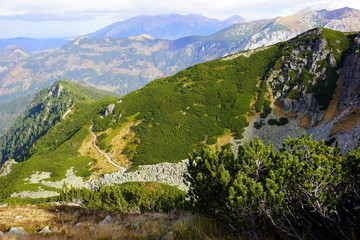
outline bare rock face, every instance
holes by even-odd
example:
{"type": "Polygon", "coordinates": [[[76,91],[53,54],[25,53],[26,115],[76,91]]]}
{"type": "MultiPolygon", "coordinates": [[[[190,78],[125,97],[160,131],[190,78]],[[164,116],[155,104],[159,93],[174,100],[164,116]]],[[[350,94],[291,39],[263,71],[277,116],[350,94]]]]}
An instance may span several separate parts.
{"type": "Polygon", "coordinates": [[[13,227],[9,230],[10,231],[5,234],[8,235],[28,235],[28,233],[23,229],[25,228],[19,227],[13,227]]]}
{"type": "Polygon", "coordinates": [[[0,177],[2,177],[8,175],[11,171],[11,167],[12,165],[18,163],[14,160],[13,159],[9,160],[6,162],[5,163],[1,168],[0,171],[0,177]]]}
{"type": "Polygon", "coordinates": [[[317,38],[310,40],[312,36],[319,36],[324,29],[315,29],[302,35],[307,42],[307,44],[298,44],[299,38],[293,40],[292,45],[299,45],[294,49],[287,49],[291,52],[288,57],[283,59],[283,62],[281,68],[273,71],[271,76],[267,79],[272,87],[273,95],[276,99],[282,103],[282,108],[285,113],[294,113],[300,116],[308,114],[313,125],[322,120],[325,111],[324,107],[320,105],[316,96],[315,96],[313,88],[317,88],[318,82],[322,81],[327,82],[328,77],[327,67],[322,66],[324,63],[333,68],[337,67],[337,62],[332,51],[328,46],[328,44],[324,38],[317,38]]]}
{"type": "Polygon", "coordinates": [[[341,92],[339,107],[344,108],[350,106],[355,106],[359,104],[360,92],[360,32],[355,39],[352,53],[345,58],[342,70],[343,80],[344,78],[342,93],[341,92]]]}
{"type": "MultiPolygon", "coordinates": [[[[271,87],[273,95],[283,113],[287,116],[292,116],[287,125],[279,127],[277,126],[270,126],[266,124],[269,119],[278,117],[271,113],[268,118],[262,119],[259,116],[254,119],[245,130],[244,134],[244,139],[235,142],[235,151],[237,147],[237,142],[241,143],[244,140],[258,136],[266,142],[270,141],[274,144],[276,148],[281,147],[284,135],[294,137],[298,137],[304,132],[309,135],[312,135],[314,140],[320,141],[324,139],[333,143],[337,140],[343,154],[359,146],[360,130],[360,108],[359,104],[360,100],[360,33],[358,33],[354,40],[350,49],[344,53],[341,62],[337,62],[334,55],[336,52],[340,53],[340,49],[332,49],[324,38],[313,38],[313,40],[289,50],[289,54],[281,59],[282,61],[281,67],[274,67],[269,77],[266,79],[271,87]],[[336,69],[336,72],[339,77],[336,83],[337,84],[332,96],[332,100],[328,106],[323,106],[319,102],[321,98],[329,96],[316,95],[312,88],[317,87],[317,81],[321,81],[325,84],[320,88],[327,88],[329,79],[328,72],[328,68],[336,69]],[[261,122],[265,124],[260,129],[253,127],[261,122]],[[300,76],[307,73],[307,83],[300,76]]],[[[322,29],[316,29],[308,33],[318,36],[321,33],[322,29]]],[[[292,42],[296,45],[297,38],[292,42]]]]}
{"type": "Polygon", "coordinates": [[[115,104],[111,104],[107,106],[105,110],[104,117],[105,117],[110,114],[113,113],[113,112],[115,108],[115,104]]]}

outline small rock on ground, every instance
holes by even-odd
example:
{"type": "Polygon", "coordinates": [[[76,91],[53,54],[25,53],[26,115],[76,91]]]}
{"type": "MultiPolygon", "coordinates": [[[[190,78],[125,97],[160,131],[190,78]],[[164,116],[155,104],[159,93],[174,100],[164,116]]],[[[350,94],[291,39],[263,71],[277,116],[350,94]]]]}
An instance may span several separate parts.
{"type": "Polygon", "coordinates": [[[47,226],[43,228],[39,233],[52,233],[52,230],[47,226]]]}
{"type": "Polygon", "coordinates": [[[161,240],[173,240],[174,238],[174,233],[171,231],[165,235],[161,240]]]}
{"type": "Polygon", "coordinates": [[[112,221],[112,217],[109,215],[107,216],[106,217],[100,224],[102,224],[111,223],[112,221]]]}
{"type": "Polygon", "coordinates": [[[23,229],[25,228],[19,227],[12,227],[7,234],[12,235],[10,234],[17,235],[28,235],[28,233],[23,229]]]}

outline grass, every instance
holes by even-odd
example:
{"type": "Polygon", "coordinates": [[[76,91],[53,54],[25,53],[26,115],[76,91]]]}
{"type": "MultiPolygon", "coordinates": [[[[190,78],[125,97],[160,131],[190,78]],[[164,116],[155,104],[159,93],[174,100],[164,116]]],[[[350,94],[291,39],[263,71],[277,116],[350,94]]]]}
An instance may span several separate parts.
{"type": "Polygon", "coordinates": [[[21,192],[26,190],[35,191],[40,187],[46,190],[58,191],[58,189],[50,188],[40,184],[25,184],[24,178],[27,178],[36,171],[43,172],[51,172],[51,177],[46,181],[58,181],[64,178],[68,169],[74,166],[74,171],[77,175],[88,179],[92,173],[90,169],[92,165],[97,161],[90,156],[80,156],[79,150],[85,140],[90,133],[89,127],[91,123],[92,116],[102,111],[108,104],[113,102],[115,98],[106,98],[92,103],[80,102],[75,103],[75,113],[61,123],[56,125],[45,135],[38,140],[31,149],[32,156],[27,160],[13,166],[10,174],[4,177],[0,177],[0,183],[2,187],[0,194],[0,199],[9,197],[12,192],[21,192]]]}
{"type": "MultiPolygon", "coordinates": [[[[193,148],[199,148],[203,146],[202,141],[208,139],[207,144],[211,144],[230,140],[230,138],[220,139],[224,133],[224,129],[229,129],[228,136],[233,135],[237,138],[241,137],[244,128],[247,124],[246,115],[250,108],[250,102],[256,92],[258,83],[269,69],[271,63],[277,56],[278,50],[276,45],[265,50],[254,53],[249,57],[241,57],[227,61],[217,60],[196,65],[184,70],[173,76],[153,81],[140,90],[130,93],[122,98],[122,102],[116,104],[115,113],[112,118],[116,123],[112,122],[106,126],[116,129],[131,120],[125,119],[139,112],[134,120],[141,123],[131,128],[135,134],[134,141],[129,141],[123,151],[135,165],[146,164],[154,164],[165,161],[176,162],[186,158],[193,148]],[[122,117],[119,121],[120,113],[122,117]]],[[[110,143],[112,136],[108,135],[105,141],[110,143]]],[[[104,122],[109,120],[103,118],[104,122]]]]}
{"type": "MultiPolygon", "coordinates": [[[[142,239],[157,240],[162,238],[170,232],[174,232],[171,239],[198,239],[217,240],[244,239],[239,236],[230,235],[228,230],[219,223],[201,216],[182,211],[176,211],[166,214],[153,213],[141,214],[121,214],[113,212],[85,209],[80,207],[62,205],[62,206],[37,207],[29,206],[7,207],[0,208],[1,217],[0,220],[0,231],[7,232],[12,226],[22,227],[30,234],[20,239],[51,239],[55,240],[76,239],[80,240],[97,239],[142,239]],[[44,234],[36,233],[46,226],[49,226],[53,233],[49,234],[44,234]],[[109,214],[112,218],[112,222],[107,224],[99,224],[109,214]],[[16,216],[21,216],[21,218],[16,218],[16,216]]],[[[4,240],[14,239],[14,237],[8,236],[4,236],[4,240]]]]}

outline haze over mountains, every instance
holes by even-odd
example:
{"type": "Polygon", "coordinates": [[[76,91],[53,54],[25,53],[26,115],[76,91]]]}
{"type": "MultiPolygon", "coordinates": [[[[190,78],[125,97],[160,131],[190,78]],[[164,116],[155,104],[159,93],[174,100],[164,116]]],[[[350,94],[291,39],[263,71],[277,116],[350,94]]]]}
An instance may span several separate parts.
{"type": "Polygon", "coordinates": [[[198,15],[191,14],[189,15],[171,14],[164,16],[147,16],[143,15],[135,17],[119,22],[117,22],[88,35],[90,36],[102,38],[113,38],[137,36],[139,35],[146,34],[155,38],[172,40],[191,35],[208,35],[221,30],[230,26],[233,24],[245,22],[245,20],[239,16],[233,16],[223,21],[213,19],[198,15]]]}
{"type": "Polygon", "coordinates": [[[124,94],[144,86],[151,80],[173,74],[180,70],[197,63],[214,59],[243,50],[264,46],[289,39],[304,31],[316,27],[327,27],[333,29],[345,31],[353,31],[360,30],[360,10],[347,8],[330,11],[323,10],[301,13],[286,17],[248,22],[234,25],[211,35],[186,37],[175,40],[159,40],[146,35],[138,37],[118,38],[114,39],[109,38],[82,37],[69,43],[52,53],[40,56],[31,57],[10,63],[4,61],[0,62],[0,102],[8,101],[18,96],[33,92],[50,85],[57,80],[64,78],[76,81],[83,81],[90,85],[124,94]]]}
{"type": "MultiPolygon", "coordinates": [[[[332,10],[307,9],[295,15],[235,24],[230,27],[207,36],[190,36],[173,40],[157,39],[147,34],[133,37],[113,38],[81,37],[68,43],[55,51],[41,53],[40,49],[53,48],[56,44],[60,45],[65,39],[38,40],[19,38],[0,41],[3,45],[10,44],[17,44],[22,46],[8,46],[0,51],[0,103],[6,103],[17,97],[25,96],[30,93],[34,93],[60,79],[68,79],[106,90],[113,91],[124,94],[140,88],[152,80],[158,78],[168,76],[194,64],[214,59],[246,49],[250,49],[271,44],[291,38],[311,28],[320,26],[343,31],[355,31],[360,30],[360,10],[345,8],[332,10]]],[[[119,35],[138,31],[159,32],[160,27],[169,26],[162,33],[163,38],[173,24],[181,28],[183,35],[194,30],[193,26],[197,26],[198,32],[243,20],[238,17],[233,17],[224,22],[195,15],[173,15],[152,17],[140,16],[121,22],[116,23],[98,31],[98,34],[106,34],[119,35]],[[130,28],[125,28],[124,22],[129,23],[130,28]]],[[[20,112],[7,115],[2,125],[9,126],[20,112]]],[[[4,131],[8,128],[0,127],[4,131]]]]}
{"type": "Polygon", "coordinates": [[[62,46],[68,42],[71,41],[64,38],[40,39],[29,38],[21,37],[17,37],[19,38],[14,38],[0,39],[0,49],[2,49],[11,46],[17,46],[21,48],[24,51],[29,53],[38,51],[42,51],[52,49],[56,49],[62,46]]]}

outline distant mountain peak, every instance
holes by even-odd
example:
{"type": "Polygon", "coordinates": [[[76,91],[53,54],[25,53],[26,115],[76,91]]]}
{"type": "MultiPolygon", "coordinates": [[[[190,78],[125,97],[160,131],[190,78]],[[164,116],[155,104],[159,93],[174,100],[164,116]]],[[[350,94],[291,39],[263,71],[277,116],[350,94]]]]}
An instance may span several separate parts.
{"type": "Polygon", "coordinates": [[[317,12],[323,10],[329,11],[338,10],[342,10],[344,11],[355,10],[352,8],[344,6],[345,5],[340,2],[339,3],[325,4],[321,4],[313,5],[304,9],[297,13],[298,14],[304,14],[310,12],[317,12]]]}
{"type": "Polygon", "coordinates": [[[167,39],[172,40],[193,35],[209,35],[226,28],[235,23],[245,22],[245,20],[239,16],[233,16],[223,21],[195,14],[182,15],[182,14],[173,13],[166,15],[157,15],[153,16],[141,15],[130,18],[123,21],[116,22],[88,35],[95,37],[108,38],[131,37],[138,36],[142,34],[146,34],[159,39],[167,39]]]}
{"type": "Polygon", "coordinates": [[[224,20],[223,22],[230,24],[232,24],[243,23],[247,21],[242,17],[238,15],[233,15],[235,16],[232,16],[224,20]]]}

